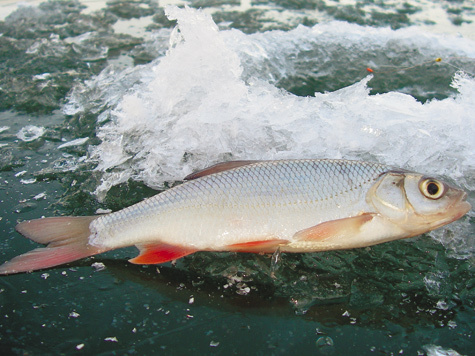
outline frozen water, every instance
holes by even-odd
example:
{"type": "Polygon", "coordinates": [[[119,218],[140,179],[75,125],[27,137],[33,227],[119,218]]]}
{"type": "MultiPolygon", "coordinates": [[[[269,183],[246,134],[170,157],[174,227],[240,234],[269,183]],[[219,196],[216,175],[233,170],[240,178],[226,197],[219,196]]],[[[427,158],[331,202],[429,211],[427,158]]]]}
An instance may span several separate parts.
{"type": "MultiPolygon", "coordinates": [[[[452,85],[456,93],[444,99],[422,102],[407,94],[393,91],[370,96],[371,75],[360,74],[361,80],[337,90],[304,97],[294,95],[276,86],[281,79],[303,71],[312,72],[311,66],[317,62],[308,56],[316,55],[325,65],[318,67],[322,76],[333,59],[341,57],[350,64],[359,56],[389,49],[393,51],[417,49],[416,57],[422,62],[442,52],[450,56],[471,57],[475,55],[474,43],[466,39],[430,35],[413,28],[398,30],[368,28],[339,22],[317,25],[312,28],[301,26],[289,32],[277,31],[246,35],[237,30],[220,31],[209,15],[195,9],[170,7],[166,11],[169,18],[177,20],[178,26],[171,34],[168,52],[149,64],[121,71],[108,67],[96,78],[77,87],[70,96],[65,112],[73,114],[86,110],[100,113],[97,136],[102,142],[91,149],[90,159],[98,164],[96,170],[103,172],[103,180],[95,192],[101,199],[112,186],[134,179],[156,188],[162,188],[167,181],[176,181],[193,171],[224,160],[239,159],[329,158],[368,159],[429,174],[443,175],[471,192],[475,191],[475,125],[472,115],[475,110],[475,79],[461,70],[453,76],[452,85]],[[330,63],[325,63],[325,55],[329,56],[330,63]]],[[[460,222],[435,236],[444,244],[452,244],[457,251],[474,251],[469,241],[454,242],[452,238],[471,227],[460,222]]]]}
{"type": "Polygon", "coordinates": [[[22,141],[27,142],[33,141],[39,138],[43,135],[45,131],[44,127],[40,127],[32,125],[28,125],[24,127],[17,133],[17,137],[22,140],[22,141]]]}
{"type": "Polygon", "coordinates": [[[90,139],[88,138],[79,138],[62,144],[57,147],[59,149],[68,147],[79,146],[84,144],[90,139]]]}
{"type": "Polygon", "coordinates": [[[452,349],[446,349],[441,346],[431,344],[429,345],[425,345],[424,348],[427,353],[427,356],[460,356],[460,354],[456,351],[452,349]]]}

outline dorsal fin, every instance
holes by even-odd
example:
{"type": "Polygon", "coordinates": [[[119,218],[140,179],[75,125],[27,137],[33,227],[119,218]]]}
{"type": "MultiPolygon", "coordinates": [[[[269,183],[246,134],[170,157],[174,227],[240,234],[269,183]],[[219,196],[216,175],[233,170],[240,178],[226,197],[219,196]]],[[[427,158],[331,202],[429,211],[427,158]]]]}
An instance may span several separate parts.
{"type": "Polygon", "coordinates": [[[214,165],[197,172],[191,174],[185,177],[184,180],[191,180],[199,178],[205,176],[225,171],[255,163],[262,162],[258,160],[240,160],[238,161],[232,161],[220,163],[214,165]]]}

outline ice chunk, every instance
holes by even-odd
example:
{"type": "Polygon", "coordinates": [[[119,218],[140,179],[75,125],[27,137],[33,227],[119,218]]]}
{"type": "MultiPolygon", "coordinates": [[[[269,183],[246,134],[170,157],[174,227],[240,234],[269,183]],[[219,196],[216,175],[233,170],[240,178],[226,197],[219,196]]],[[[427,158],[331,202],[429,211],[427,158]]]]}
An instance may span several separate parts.
{"type": "Polygon", "coordinates": [[[96,272],[104,270],[106,267],[103,263],[99,262],[95,262],[91,265],[95,270],[96,272]]]}
{"type": "Polygon", "coordinates": [[[85,137],[87,138],[79,138],[62,144],[57,147],[58,149],[67,148],[65,147],[79,146],[85,144],[88,140],[89,138],[85,137]]]}
{"type": "Polygon", "coordinates": [[[17,173],[13,176],[17,177],[20,177],[26,174],[28,172],[26,171],[21,171],[17,173]]]}
{"type": "Polygon", "coordinates": [[[460,354],[456,351],[452,349],[446,349],[441,346],[434,345],[432,344],[428,344],[430,345],[426,345],[423,347],[427,354],[427,356],[460,356],[460,354]]]}
{"type": "Polygon", "coordinates": [[[81,315],[75,311],[72,311],[69,315],[69,317],[73,318],[77,318],[81,315]]]}
{"type": "Polygon", "coordinates": [[[15,135],[20,139],[25,142],[28,142],[33,141],[39,138],[43,135],[45,131],[44,127],[41,127],[32,125],[28,125],[24,127],[15,135]]]}
{"type": "Polygon", "coordinates": [[[46,196],[46,192],[41,192],[43,193],[40,193],[34,196],[33,199],[36,200],[44,199],[46,196]]]}

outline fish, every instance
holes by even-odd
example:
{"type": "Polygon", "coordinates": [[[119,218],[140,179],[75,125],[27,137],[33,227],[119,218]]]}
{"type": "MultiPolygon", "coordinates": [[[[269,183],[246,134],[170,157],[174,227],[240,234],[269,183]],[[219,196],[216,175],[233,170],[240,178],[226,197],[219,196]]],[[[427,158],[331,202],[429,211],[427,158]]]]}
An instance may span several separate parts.
{"type": "Polygon", "coordinates": [[[226,251],[260,253],[290,252],[299,253],[359,248],[420,235],[450,223],[464,216],[471,208],[464,191],[433,177],[373,162],[333,159],[290,159],[283,160],[223,162],[187,176],[183,183],[133,205],[112,213],[93,216],[64,216],[43,218],[21,222],[15,227],[19,233],[38,243],[46,245],[17,256],[0,266],[0,274],[4,275],[50,268],[115,249],[136,246],[140,254],[128,261],[137,264],[158,264],[175,260],[199,251],[226,251]]]}

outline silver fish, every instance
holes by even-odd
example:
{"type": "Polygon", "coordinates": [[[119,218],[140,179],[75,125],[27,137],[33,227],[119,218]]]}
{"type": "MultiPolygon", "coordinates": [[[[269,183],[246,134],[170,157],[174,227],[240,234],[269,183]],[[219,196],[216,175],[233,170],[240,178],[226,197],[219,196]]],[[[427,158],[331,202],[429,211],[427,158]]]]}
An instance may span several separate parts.
{"type": "Polygon", "coordinates": [[[46,248],[38,248],[14,258],[0,267],[0,274],[8,274],[35,270],[55,266],[114,249],[136,245],[141,253],[129,262],[140,264],[164,263],[199,251],[273,252],[279,249],[284,252],[308,252],[365,247],[380,243],[419,235],[457,220],[471,209],[466,193],[439,180],[416,173],[374,163],[343,160],[282,160],[278,161],[238,161],[219,164],[186,177],[187,182],[119,211],[105,215],[85,217],[55,217],[26,221],[17,225],[17,231],[38,243],[47,244],[46,248]]]}

